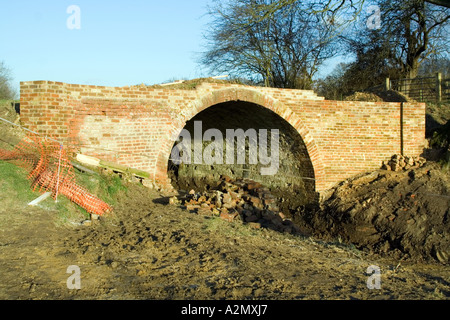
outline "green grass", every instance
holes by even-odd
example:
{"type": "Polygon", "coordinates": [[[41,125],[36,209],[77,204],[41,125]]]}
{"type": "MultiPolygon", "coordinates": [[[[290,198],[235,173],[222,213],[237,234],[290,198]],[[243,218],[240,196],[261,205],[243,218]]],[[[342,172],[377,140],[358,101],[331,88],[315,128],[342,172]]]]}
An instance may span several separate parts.
{"type": "MultiPolygon", "coordinates": [[[[19,211],[24,210],[28,207],[28,203],[39,197],[41,194],[37,188],[35,192],[31,188],[31,182],[27,178],[28,171],[12,163],[0,160],[0,205],[3,209],[13,211],[19,211]]],[[[50,198],[40,203],[40,207],[52,211],[57,211],[61,217],[65,217],[70,218],[83,213],[76,208],[75,208],[71,202],[64,197],[60,196],[57,202],[50,198]]]]}
{"type": "MultiPolygon", "coordinates": [[[[15,211],[20,211],[28,209],[28,203],[35,199],[42,194],[37,191],[31,191],[31,182],[27,178],[28,171],[10,162],[0,160],[0,208],[15,211]]],[[[99,174],[89,174],[76,172],[76,183],[104,201],[113,206],[117,203],[117,196],[119,192],[126,192],[127,188],[120,177],[115,175],[107,176],[99,174]]],[[[45,200],[39,204],[40,208],[50,211],[56,211],[58,217],[61,222],[74,221],[78,221],[89,218],[89,213],[83,208],[72,202],[63,195],[59,195],[56,201],[51,198],[45,200]]]]}
{"type": "Polygon", "coordinates": [[[31,191],[30,186],[30,182],[26,178],[26,171],[23,169],[14,165],[14,164],[3,161],[0,161],[0,187],[1,197],[2,201],[5,197],[10,197],[19,202],[24,202],[33,200],[38,194],[31,191]]]}
{"type": "Polygon", "coordinates": [[[117,195],[121,192],[126,192],[127,190],[126,184],[124,182],[119,176],[115,174],[111,174],[107,175],[98,173],[99,174],[80,173],[75,169],[76,174],[75,178],[77,184],[85,188],[95,195],[99,198],[111,205],[115,205],[117,202],[117,195]]]}

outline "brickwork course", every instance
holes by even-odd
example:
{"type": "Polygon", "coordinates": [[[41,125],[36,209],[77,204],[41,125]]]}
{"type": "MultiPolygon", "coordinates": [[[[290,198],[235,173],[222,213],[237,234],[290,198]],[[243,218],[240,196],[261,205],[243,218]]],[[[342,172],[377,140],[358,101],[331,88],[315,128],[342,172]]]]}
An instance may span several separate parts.
{"type": "MultiPolygon", "coordinates": [[[[300,164],[306,159],[312,165],[307,177],[314,181],[313,187],[315,192],[325,191],[341,181],[362,172],[380,168],[382,162],[390,159],[393,154],[416,157],[421,155],[425,146],[425,103],[366,102],[356,101],[328,101],[311,91],[258,87],[227,83],[204,82],[191,89],[181,89],[176,87],[146,86],[111,87],[73,84],[51,81],[27,81],[20,84],[20,104],[22,124],[29,129],[63,142],[69,153],[81,153],[148,172],[152,181],[163,187],[171,187],[168,175],[168,164],[174,140],[189,121],[206,109],[212,113],[217,109],[223,122],[221,126],[225,128],[229,113],[224,111],[224,105],[250,104],[258,107],[240,115],[243,124],[257,116],[259,110],[277,115],[277,123],[285,123],[280,130],[294,129],[302,143],[300,164]]],[[[276,174],[284,175],[282,170],[276,174]]]]}

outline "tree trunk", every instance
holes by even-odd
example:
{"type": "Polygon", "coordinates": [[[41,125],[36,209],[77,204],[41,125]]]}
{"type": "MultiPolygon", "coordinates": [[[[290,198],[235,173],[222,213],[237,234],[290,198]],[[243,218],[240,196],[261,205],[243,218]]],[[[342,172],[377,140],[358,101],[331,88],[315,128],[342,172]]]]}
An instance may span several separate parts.
{"type": "Polygon", "coordinates": [[[418,74],[420,64],[419,61],[419,56],[415,56],[415,57],[407,60],[409,60],[407,66],[406,78],[409,79],[404,82],[403,93],[409,95],[410,93],[412,83],[417,76],[418,74]]]}

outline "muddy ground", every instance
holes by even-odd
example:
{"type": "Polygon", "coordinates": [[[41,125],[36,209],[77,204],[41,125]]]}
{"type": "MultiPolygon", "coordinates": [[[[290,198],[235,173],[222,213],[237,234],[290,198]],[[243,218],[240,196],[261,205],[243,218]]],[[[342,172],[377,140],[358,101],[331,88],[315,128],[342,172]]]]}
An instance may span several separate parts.
{"type": "Polygon", "coordinates": [[[337,241],[323,241],[312,236],[294,236],[267,229],[254,229],[238,221],[230,223],[215,217],[200,216],[167,204],[167,199],[157,192],[133,185],[126,194],[122,194],[114,214],[90,225],[78,225],[76,220],[62,223],[55,213],[38,208],[28,208],[24,202],[21,210],[0,209],[0,299],[212,299],[283,299],[448,299],[450,295],[450,268],[438,262],[403,261],[399,258],[375,255],[337,241]],[[67,283],[71,274],[66,271],[72,264],[80,267],[81,289],[69,289],[67,283]],[[381,269],[381,289],[368,289],[368,282],[375,283],[366,270],[373,264],[381,269]]]}
{"type": "MultiPolygon", "coordinates": [[[[436,163],[429,163],[425,167],[411,171],[398,172],[376,171],[345,182],[333,190],[320,208],[304,208],[292,216],[303,233],[294,235],[263,228],[255,229],[241,221],[227,222],[219,218],[193,214],[180,207],[168,204],[170,195],[135,184],[128,185],[128,190],[117,193],[116,205],[112,214],[88,225],[81,223],[83,219],[76,216],[62,219],[61,215],[44,202],[41,207],[31,207],[11,190],[0,190],[0,299],[13,300],[84,300],[88,299],[103,300],[131,299],[212,300],[226,299],[253,300],[371,299],[392,300],[404,299],[447,300],[450,296],[450,267],[448,263],[449,219],[449,175],[438,168],[436,163]],[[79,267],[81,288],[77,289],[70,270],[71,265],[79,267]],[[377,282],[376,274],[367,273],[368,267],[379,267],[381,283],[377,282]]],[[[8,128],[9,135],[18,136],[8,128]]]]}

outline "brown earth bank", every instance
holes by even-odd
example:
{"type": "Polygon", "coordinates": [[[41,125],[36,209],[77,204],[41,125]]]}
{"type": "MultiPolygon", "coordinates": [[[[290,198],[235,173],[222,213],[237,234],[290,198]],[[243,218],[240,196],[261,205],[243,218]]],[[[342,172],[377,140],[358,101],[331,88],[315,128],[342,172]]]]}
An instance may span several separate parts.
{"type": "Polygon", "coordinates": [[[385,256],[389,256],[403,261],[412,260],[417,262],[432,261],[438,261],[448,265],[450,256],[450,175],[448,170],[442,170],[441,165],[435,162],[429,162],[420,168],[398,171],[379,170],[374,172],[366,173],[345,181],[329,191],[328,197],[323,201],[318,209],[308,209],[299,211],[295,220],[298,225],[303,227],[306,232],[325,240],[338,239],[343,242],[355,245],[358,249],[385,256]]]}

